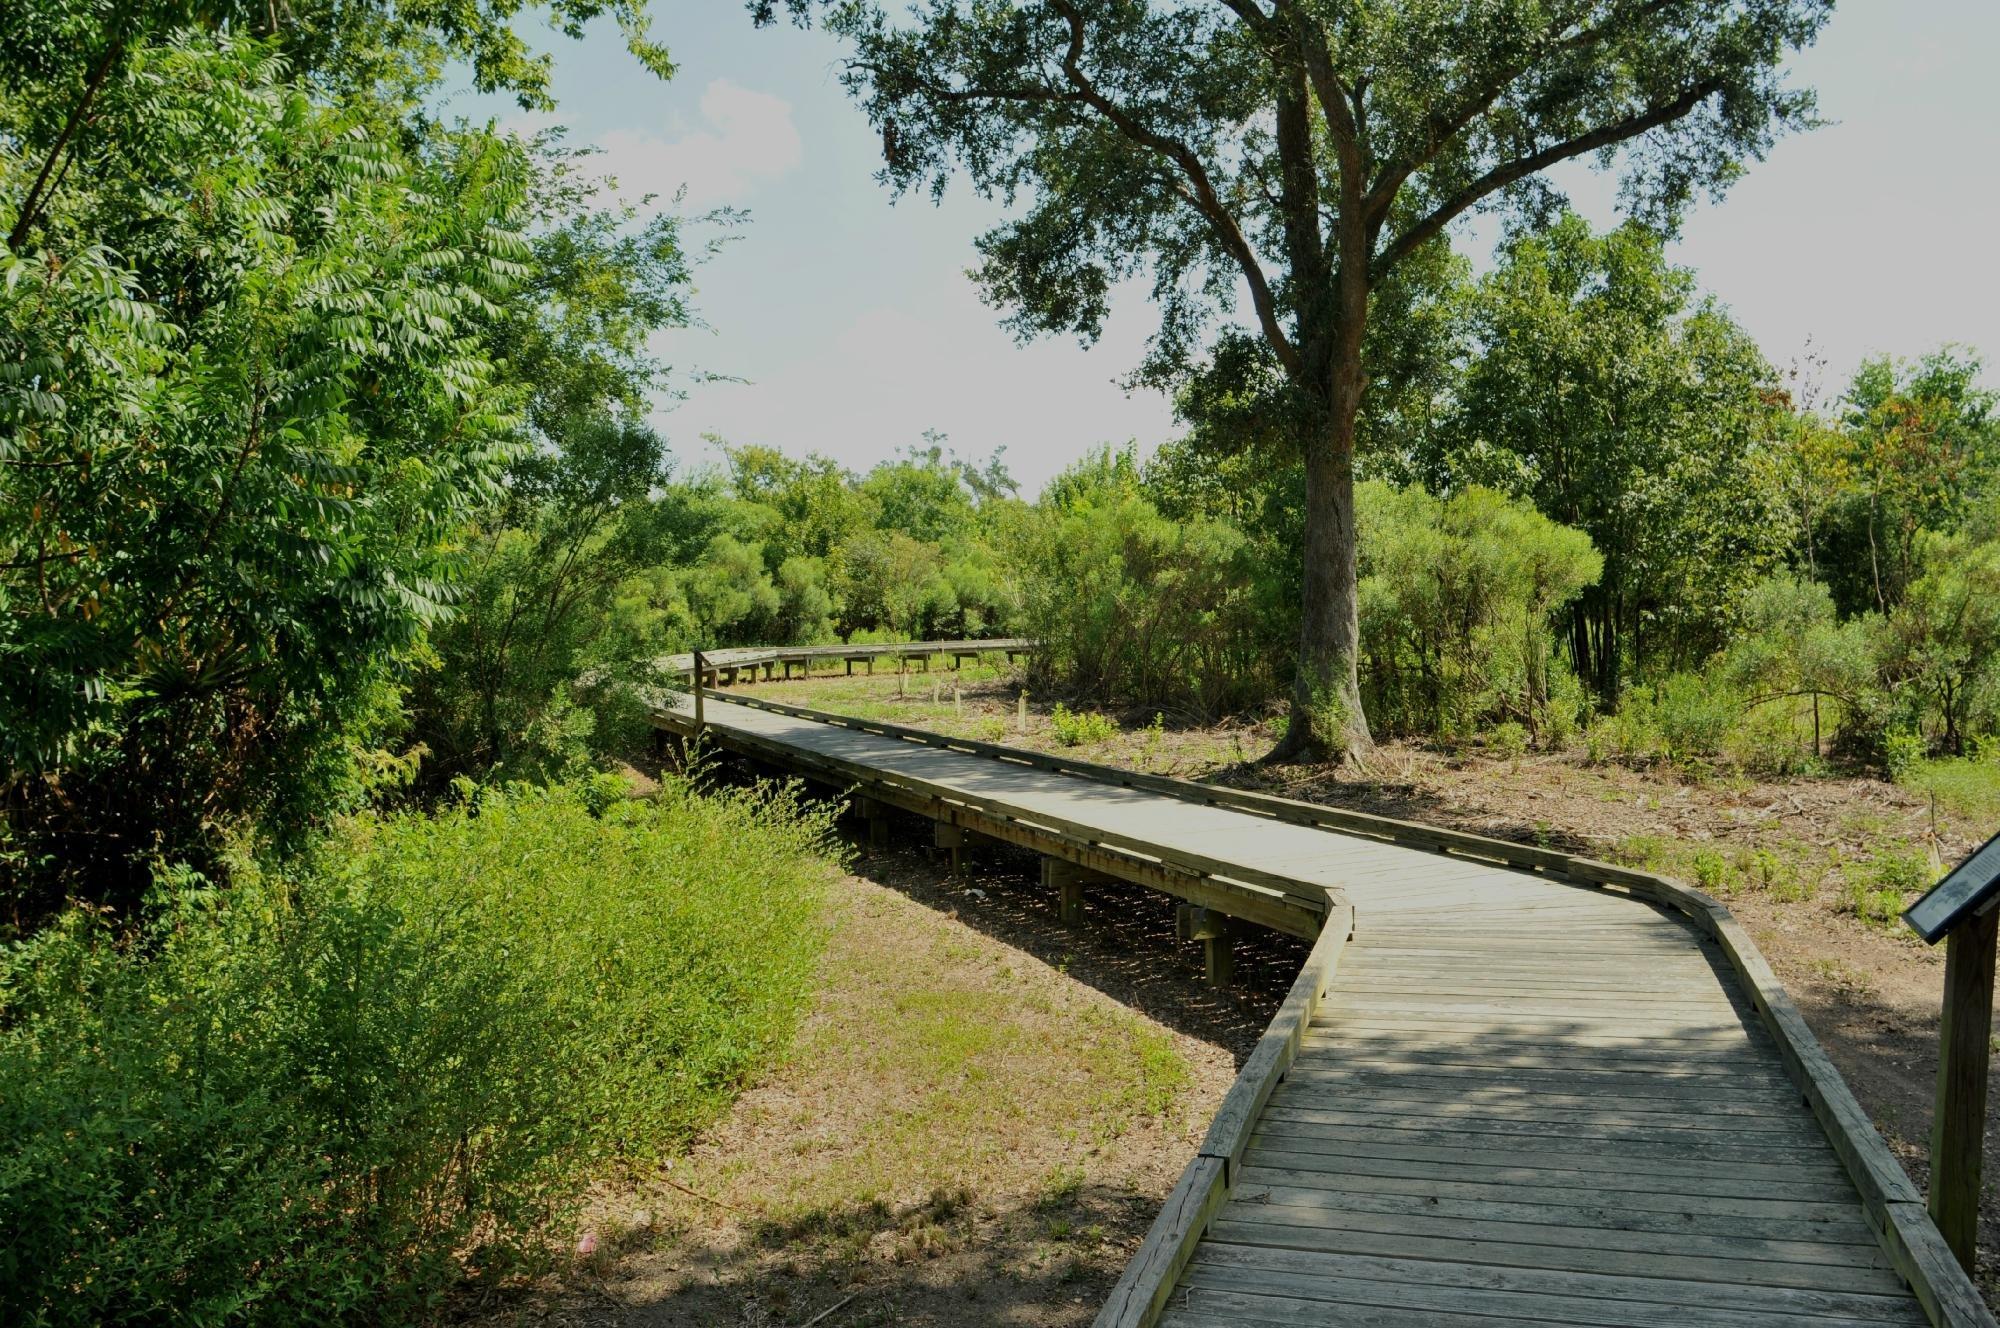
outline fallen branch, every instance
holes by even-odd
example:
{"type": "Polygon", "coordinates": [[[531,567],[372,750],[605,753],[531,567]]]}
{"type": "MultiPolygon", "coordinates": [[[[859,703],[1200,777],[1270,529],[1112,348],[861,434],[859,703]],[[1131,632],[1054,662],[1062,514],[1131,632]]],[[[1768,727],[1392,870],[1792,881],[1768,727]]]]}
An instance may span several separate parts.
{"type": "Polygon", "coordinates": [[[799,1328],[812,1328],[857,1298],[860,1293],[851,1294],[805,1321],[799,1328]]]}

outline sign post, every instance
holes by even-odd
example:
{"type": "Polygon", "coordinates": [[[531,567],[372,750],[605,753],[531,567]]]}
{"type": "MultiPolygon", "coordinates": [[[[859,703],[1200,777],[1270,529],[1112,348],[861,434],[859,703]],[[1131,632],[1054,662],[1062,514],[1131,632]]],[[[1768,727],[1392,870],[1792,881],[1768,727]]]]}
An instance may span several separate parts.
{"type": "Polygon", "coordinates": [[[2000,926],[2000,837],[1996,835],[1905,912],[1903,920],[1929,944],[1946,940],[1946,974],[1941,1016],[1937,1090],[1931,1141],[1929,1213],[1963,1268],[1971,1275],[1975,1261],[1995,983],[1996,931],[2000,926]]]}

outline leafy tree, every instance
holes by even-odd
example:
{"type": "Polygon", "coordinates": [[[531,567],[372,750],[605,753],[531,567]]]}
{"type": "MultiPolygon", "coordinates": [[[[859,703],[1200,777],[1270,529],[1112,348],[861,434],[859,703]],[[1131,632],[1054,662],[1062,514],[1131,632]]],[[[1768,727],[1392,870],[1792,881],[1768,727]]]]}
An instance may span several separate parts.
{"type": "Polygon", "coordinates": [[[781,563],[774,579],[779,601],[776,624],[776,637],[783,642],[810,644],[825,641],[831,634],[835,605],[824,560],[810,556],[792,555],[781,563]]]}
{"type": "Polygon", "coordinates": [[[1026,571],[1024,614],[1039,648],[1032,662],[1039,675],[1085,698],[1175,708],[1204,719],[1262,698],[1273,685],[1264,585],[1259,579],[1254,547],[1240,531],[1220,521],[1166,521],[1147,499],[1113,482],[1048,511],[1046,528],[1026,571]]]}
{"type": "Polygon", "coordinates": [[[1100,502],[1109,497],[1139,494],[1143,477],[1134,444],[1116,448],[1105,444],[1072,463],[1045,485],[1039,501],[1043,508],[1061,511],[1075,508],[1087,502],[1100,502]]]}
{"type": "Polygon", "coordinates": [[[411,739],[424,749],[424,786],[437,789],[457,775],[527,777],[558,775],[584,758],[586,740],[609,738],[602,721],[640,705],[635,689],[656,682],[650,660],[670,649],[668,618],[644,596],[634,597],[627,583],[662,560],[657,515],[647,504],[649,490],[666,479],[661,442],[648,427],[606,418],[566,439],[561,453],[535,459],[533,486],[516,479],[511,498],[488,508],[487,521],[466,531],[453,612],[430,630],[432,665],[421,672],[407,700],[411,739]]]}
{"type": "Polygon", "coordinates": [[[1918,574],[1917,547],[1924,532],[1954,533],[2000,474],[2000,395],[1980,385],[1981,360],[1960,348],[1946,347],[1911,365],[1883,357],[1862,364],[1846,394],[1844,475],[1850,478],[1846,499],[1828,526],[1833,555],[1828,571],[1842,605],[1853,611],[1867,604],[1884,613],[1899,603],[1909,582],[1918,574]]]}
{"type": "MultiPolygon", "coordinates": [[[[323,102],[370,113],[378,130],[402,129],[411,143],[428,127],[421,98],[438,84],[449,61],[465,61],[480,92],[512,91],[524,107],[550,108],[550,58],[533,52],[513,28],[522,0],[301,0],[281,5],[262,0],[37,0],[12,6],[0,33],[0,134],[15,140],[26,185],[12,197],[6,245],[18,253],[47,215],[59,187],[88,175],[95,155],[115,148],[99,123],[102,99],[128,78],[148,47],[192,31],[256,39],[297,84],[323,102]]],[[[591,19],[608,14],[618,22],[635,57],[662,78],[674,71],[667,50],[649,37],[644,0],[555,0],[546,13],[553,26],[574,38],[591,19]]]]}
{"type": "Polygon", "coordinates": [[[1598,235],[1572,214],[1543,231],[1518,235],[1505,246],[1500,267],[1480,284],[1470,306],[1476,351],[1465,371],[1449,428],[1437,434],[1419,468],[1440,489],[1480,482],[1529,499],[1547,516],[1586,531],[1605,559],[1604,575],[1574,603],[1568,631],[1572,666],[1603,698],[1616,701],[1627,663],[1697,664],[1723,643],[1736,597],[1773,567],[1790,541],[1785,515],[1754,466],[1772,426],[1771,372],[1755,346],[1718,306],[1696,299],[1692,273],[1667,265],[1659,238],[1632,224],[1598,235]]]}
{"type": "MultiPolygon", "coordinates": [[[[91,153],[70,161],[61,191],[43,192],[33,248],[0,250],[0,771],[24,880],[53,863],[103,897],[132,903],[156,849],[211,863],[220,833],[247,820],[294,831],[357,779],[356,744],[384,704],[383,687],[445,607],[456,528],[490,494],[515,444],[513,394],[497,386],[484,340],[499,302],[524,273],[526,164],[517,150],[484,134],[439,134],[418,154],[369,133],[363,116],[318,104],[289,83],[269,44],[192,32],[131,47],[94,103],[91,153]]],[[[0,153],[0,209],[17,210],[37,191],[38,157],[0,153]]]]}
{"type": "MultiPolygon", "coordinates": [[[[1019,332],[1098,334],[1114,282],[1150,266],[1161,323],[1144,375],[1163,384],[1219,379],[1229,390],[1259,376],[1280,389],[1282,435],[1301,448],[1306,478],[1301,635],[1290,733],[1280,753],[1364,748],[1371,742],[1358,691],[1354,452],[1365,389],[1371,306],[1392,303],[1405,272],[1435,261],[1452,220],[1476,209],[1505,206],[1537,216],[1554,197],[1541,172],[1630,143],[1625,196],[1641,215],[1669,222],[1699,189],[1719,190],[1780,131],[1810,122],[1811,96],[1782,85],[1780,60],[1816,37],[1831,0],[1723,0],[1694,6],[1638,0],[1397,0],[1368,6],[1324,0],[1225,0],[1196,6],[1155,0],[930,0],[899,22],[868,0],[783,0],[795,19],[823,21],[855,46],[845,77],[881,133],[887,180],[940,193],[957,165],[990,197],[1028,200],[1026,212],[983,235],[978,280],[1019,332]],[[1210,338],[1213,316],[1247,290],[1254,331],[1229,324],[1210,338]],[[1331,733],[1314,716],[1341,716],[1331,733]]],[[[774,19],[780,0],[750,0],[759,21],[774,19]]]]}
{"type": "Polygon", "coordinates": [[[762,532],[774,551],[820,559],[830,558],[854,533],[873,522],[869,502],[854,486],[853,477],[832,460],[814,453],[795,459],[772,447],[749,445],[726,448],[732,491],[740,501],[770,509],[775,518],[762,532]]]}
{"type": "Polygon", "coordinates": [[[424,749],[423,783],[435,789],[461,774],[529,777],[559,771],[584,759],[588,745],[609,746],[620,721],[636,718],[639,688],[655,682],[651,662],[689,622],[676,586],[631,586],[647,569],[701,547],[716,532],[685,502],[651,503],[669,479],[662,440],[641,421],[670,382],[648,345],[654,333],[699,322],[690,302],[693,270],[703,251],[688,252],[682,217],[598,203],[595,182],[581,172],[579,156],[545,141],[534,145],[532,207],[544,221],[533,237],[528,275],[504,306],[488,340],[526,389],[517,448],[502,490],[483,506],[462,539],[461,582],[451,617],[430,633],[432,661],[407,697],[411,739],[424,749]]]}
{"type": "Polygon", "coordinates": [[[1917,541],[1921,572],[1909,584],[1903,600],[1876,622],[1877,673],[1891,695],[1894,712],[1885,720],[1887,729],[1919,732],[1928,743],[1954,755],[1963,755],[1974,732],[1991,732],[2000,714],[2000,541],[1990,529],[1947,536],[1927,532],[1917,541]]]}
{"type": "Polygon", "coordinates": [[[931,434],[926,447],[910,447],[896,459],[878,464],[863,479],[859,489],[874,507],[876,522],[881,529],[901,532],[923,541],[935,542],[970,531],[975,515],[974,495],[965,482],[963,466],[946,449],[941,438],[931,434]]]}
{"type": "Polygon", "coordinates": [[[782,600],[766,569],[762,547],[721,533],[713,538],[701,561],[680,579],[698,629],[697,645],[712,648],[772,641],[782,600]]]}

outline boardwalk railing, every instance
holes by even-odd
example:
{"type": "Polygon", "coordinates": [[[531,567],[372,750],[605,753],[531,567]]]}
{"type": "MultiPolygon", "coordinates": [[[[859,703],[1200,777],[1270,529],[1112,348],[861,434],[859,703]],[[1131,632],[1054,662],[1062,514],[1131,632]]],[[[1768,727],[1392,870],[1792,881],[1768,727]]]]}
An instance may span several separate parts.
{"type": "Polygon", "coordinates": [[[1023,638],[992,638],[954,641],[746,647],[668,655],[661,663],[667,673],[692,678],[697,656],[701,659],[705,686],[754,679],[760,667],[764,677],[771,678],[780,667],[788,679],[794,666],[800,666],[809,674],[814,663],[821,661],[845,662],[851,675],[854,663],[863,663],[871,674],[875,660],[918,661],[926,671],[932,658],[948,658],[955,667],[962,661],[990,654],[1005,654],[1009,659],[1032,652],[1033,643],[1023,638]]]}
{"type": "MultiPolygon", "coordinates": [[[[787,744],[747,730],[710,725],[709,736],[722,744],[855,792],[862,807],[877,801],[1128,880],[1273,928],[1317,939],[1291,992],[1226,1097],[1204,1141],[1097,1319],[1098,1328],[1145,1328],[1156,1321],[1202,1234],[1229,1194],[1253,1123],[1289,1068],[1306,1029],[1337,970],[1354,921],[1346,900],[1326,886],[1134,839],[886,769],[787,744]]],[[[1126,770],[753,698],[710,692],[715,699],[852,731],[1046,772],[1515,869],[1584,887],[1632,896],[1677,912],[1715,942],[1775,1044],[1785,1072],[1809,1106],[1861,1200],[1868,1225],[1933,1324],[1946,1328],[1993,1328],[1995,1322],[1926,1210],[1924,1199],[1896,1161],[1747,933],[1722,903],[1665,877],[1563,852],[1259,793],[1126,770]]],[[[688,709],[657,711],[655,724],[672,733],[694,731],[688,709]]]]}

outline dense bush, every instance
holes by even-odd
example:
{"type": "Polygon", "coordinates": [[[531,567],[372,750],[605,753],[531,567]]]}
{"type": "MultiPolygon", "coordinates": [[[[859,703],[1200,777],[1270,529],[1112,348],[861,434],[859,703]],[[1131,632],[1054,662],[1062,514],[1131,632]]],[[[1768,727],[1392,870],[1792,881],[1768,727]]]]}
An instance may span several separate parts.
{"type": "Polygon", "coordinates": [[[672,783],[653,801],[608,801],[594,789],[498,792],[433,815],[353,821],[295,872],[241,876],[230,892],[176,891],[130,936],[81,909],[0,958],[0,1321],[29,1324],[395,1322],[417,1317],[466,1269],[497,1275],[534,1258],[589,1176],[617,1159],[649,1159],[681,1143],[784,1038],[806,992],[818,942],[814,899],[825,877],[824,822],[767,793],[702,798],[672,783]]]}
{"type": "Polygon", "coordinates": [[[1361,532],[1361,615],[1364,695],[1372,722],[1383,730],[1464,737],[1488,720],[1522,722],[1532,733],[1549,726],[1559,738],[1574,727],[1577,693],[1555,682],[1550,618],[1596,578],[1603,563],[1584,533],[1551,521],[1527,504],[1475,486],[1446,499],[1376,481],[1359,486],[1356,513],[1361,532]]]}
{"type": "Polygon", "coordinates": [[[1039,675],[1082,697],[1180,708],[1206,717],[1268,697],[1278,685],[1276,668],[1289,642],[1278,639],[1272,625],[1288,620],[1271,602],[1276,589],[1263,574],[1249,539],[1231,525],[1210,520],[1168,521],[1145,498],[1108,488],[1093,496],[1072,495],[1067,505],[1049,512],[1028,569],[1025,618],[1029,633],[1041,646],[1034,659],[1039,675]]]}

